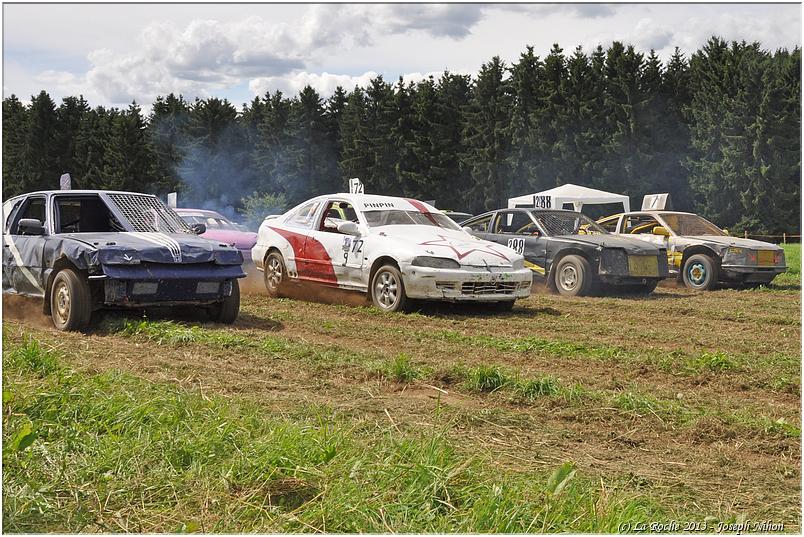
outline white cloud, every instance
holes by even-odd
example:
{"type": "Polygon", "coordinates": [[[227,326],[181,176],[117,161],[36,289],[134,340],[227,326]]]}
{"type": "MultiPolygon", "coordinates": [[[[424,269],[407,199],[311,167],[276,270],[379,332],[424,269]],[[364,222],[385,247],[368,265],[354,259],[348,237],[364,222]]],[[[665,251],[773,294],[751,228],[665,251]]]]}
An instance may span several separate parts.
{"type": "MultiPolygon", "coordinates": [[[[304,87],[309,85],[314,89],[324,98],[331,96],[339,85],[348,92],[357,87],[366,88],[370,85],[370,81],[381,74],[374,71],[368,71],[360,75],[333,74],[325,72],[320,74],[305,72],[301,72],[286,76],[253,78],[249,83],[249,89],[254,95],[263,96],[268,92],[273,93],[278,90],[284,94],[292,96],[298,94],[304,87]]],[[[443,72],[412,72],[401,75],[404,84],[417,83],[431,77],[437,80],[443,72]]],[[[386,82],[396,86],[398,78],[386,78],[386,82]]],[[[467,72],[454,71],[453,74],[475,74],[467,72]]]]}
{"type": "Polygon", "coordinates": [[[267,92],[273,93],[278,90],[287,95],[295,95],[308,84],[324,97],[331,96],[339,85],[348,91],[356,86],[367,87],[371,79],[380,76],[375,71],[369,71],[357,76],[332,74],[325,72],[320,74],[301,72],[282,77],[261,77],[253,79],[249,82],[249,90],[256,95],[263,95],[267,92]]]}

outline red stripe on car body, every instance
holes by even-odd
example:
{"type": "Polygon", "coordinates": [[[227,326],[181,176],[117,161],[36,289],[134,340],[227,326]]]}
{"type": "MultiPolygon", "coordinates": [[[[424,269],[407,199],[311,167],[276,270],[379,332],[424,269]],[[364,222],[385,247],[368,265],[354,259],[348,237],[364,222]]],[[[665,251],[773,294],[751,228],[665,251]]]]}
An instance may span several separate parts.
{"type": "Polygon", "coordinates": [[[280,228],[270,226],[268,227],[287,240],[293,249],[299,278],[327,284],[337,284],[338,282],[332,265],[332,261],[323,244],[307,235],[290,231],[280,228]]]}

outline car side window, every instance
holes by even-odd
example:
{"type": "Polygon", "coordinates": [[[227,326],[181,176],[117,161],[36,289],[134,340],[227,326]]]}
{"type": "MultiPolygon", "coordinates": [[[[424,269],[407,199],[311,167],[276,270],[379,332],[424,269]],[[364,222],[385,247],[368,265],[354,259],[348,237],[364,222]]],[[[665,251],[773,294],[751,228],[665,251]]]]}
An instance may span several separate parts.
{"type": "Polygon", "coordinates": [[[332,201],[327,204],[322,216],[321,222],[318,228],[321,231],[339,233],[337,228],[340,223],[350,221],[355,223],[359,222],[356,212],[350,203],[343,201],[332,201]]]}
{"type": "Polygon", "coordinates": [[[14,215],[14,211],[21,205],[25,198],[21,198],[16,200],[11,200],[3,204],[2,212],[3,216],[3,229],[4,233],[8,233],[10,231],[11,221],[14,215]]]}
{"type": "Polygon", "coordinates": [[[629,234],[651,234],[654,227],[662,225],[655,218],[649,215],[633,215],[626,217],[624,225],[624,233],[629,234]]]}
{"type": "Polygon", "coordinates": [[[290,226],[299,228],[310,229],[313,227],[315,220],[315,216],[322,203],[321,201],[315,201],[304,205],[288,218],[286,222],[290,226]]]}
{"type": "Polygon", "coordinates": [[[492,214],[473,221],[474,222],[467,223],[466,227],[470,228],[472,231],[481,232],[487,232],[490,223],[494,215],[492,214]]]}
{"type": "Polygon", "coordinates": [[[499,213],[494,225],[494,229],[493,233],[498,234],[529,234],[538,233],[538,229],[531,219],[526,213],[518,211],[505,211],[499,213]]]}
{"type": "Polygon", "coordinates": [[[40,221],[44,225],[46,225],[45,197],[36,197],[34,198],[30,198],[22,210],[17,213],[11,234],[17,235],[20,234],[19,227],[19,221],[23,219],[35,219],[40,221]]]}

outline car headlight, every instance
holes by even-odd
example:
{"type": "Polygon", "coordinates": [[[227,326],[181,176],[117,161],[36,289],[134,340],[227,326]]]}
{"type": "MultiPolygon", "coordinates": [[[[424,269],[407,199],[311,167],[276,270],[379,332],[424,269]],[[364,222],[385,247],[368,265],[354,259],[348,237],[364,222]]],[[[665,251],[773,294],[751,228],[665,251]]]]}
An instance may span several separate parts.
{"type": "Polygon", "coordinates": [[[756,252],[749,249],[738,247],[728,247],[723,255],[723,265],[749,265],[756,264],[756,252]]]}
{"type": "Polygon", "coordinates": [[[519,259],[515,259],[512,263],[512,269],[516,271],[524,268],[524,258],[517,258],[519,259]]]}
{"type": "Polygon", "coordinates": [[[415,266],[432,268],[455,269],[460,268],[460,264],[455,260],[447,258],[427,256],[416,256],[413,260],[411,264],[415,266]]]}

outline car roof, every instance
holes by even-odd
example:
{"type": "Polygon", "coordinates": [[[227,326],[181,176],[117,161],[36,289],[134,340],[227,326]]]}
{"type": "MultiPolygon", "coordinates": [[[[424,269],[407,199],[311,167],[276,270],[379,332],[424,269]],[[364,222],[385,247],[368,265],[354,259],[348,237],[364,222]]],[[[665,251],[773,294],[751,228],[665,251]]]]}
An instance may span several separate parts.
{"type": "Polygon", "coordinates": [[[411,210],[424,208],[429,212],[436,212],[440,213],[442,212],[429,204],[415,199],[402,197],[367,194],[339,193],[333,193],[319,196],[306,201],[301,204],[302,205],[311,201],[328,199],[333,198],[341,198],[346,200],[363,210],[392,210],[396,209],[411,210]],[[398,206],[389,207],[365,207],[365,205],[373,203],[390,203],[398,206]]]}
{"type": "Polygon", "coordinates": [[[156,197],[155,195],[146,193],[127,191],[105,190],[82,190],[76,189],[74,190],[47,190],[37,191],[21,194],[15,197],[34,195],[71,194],[97,194],[101,193],[114,194],[140,195],[156,197]]]}
{"type": "Polygon", "coordinates": [[[205,216],[203,215],[214,216],[224,216],[217,212],[218,211],[200,209],[182,208],[173,208],[177,213],[187,215],[198,215],[205,216]]]}

